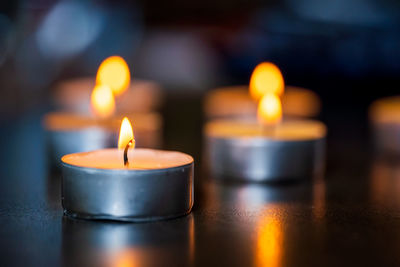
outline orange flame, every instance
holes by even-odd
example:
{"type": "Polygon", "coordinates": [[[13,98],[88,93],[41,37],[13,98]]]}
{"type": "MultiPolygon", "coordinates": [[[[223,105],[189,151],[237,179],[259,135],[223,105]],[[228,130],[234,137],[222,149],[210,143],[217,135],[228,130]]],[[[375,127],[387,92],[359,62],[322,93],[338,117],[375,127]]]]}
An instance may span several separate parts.
{"type": "Polygon", "coordinates": [[[98,116],[102,118],[106,118],[111,116],[114,113],[115,109],[115,102],[113,94],[110,88],[106,85],[96,85],[92,92],[91,97],[91,104],[93,112],[98,116]]]}
{"type": "Polygon", "coordinates": [[[119,135],[118,144],[118,148],[123,150],[132,139],[132,143],[131,148],[133,148],[135,147],[135,143],[132,125],[127,117],[124,117],[122,121],[119,135]]]}
{"type": "Polygon", "coordinates": [[[249,87],[250,93],[253,99],[258,100],[266,93],[272,93],[278,95],[282,95],[284,90],[284,80],[281,72],[279,68],[275,64],[268,62],[263,62],[256,66],[252,74],[249,87]]]}
{"type": "Polygon", "coordinates": [[[129,86],[130,82],[130,73],[129,68],[126,62],[122,57],[116,56],[112,56],[107,58],[103,61],[99,67],[97,74],[96,81],[97,84],[104,84],[109,86],[112,90],[115,95],[120,95],[126,91],[129,86]]]}
{"type": "Polygon", "coordinates": [[[268,93],[261,98],[261,99],[258,106],[258,119],[262,124],[267,125],[275,125],[279,123],[281,121],[282,117],[282,108],[280,98],[276,94],[268,93]]]}

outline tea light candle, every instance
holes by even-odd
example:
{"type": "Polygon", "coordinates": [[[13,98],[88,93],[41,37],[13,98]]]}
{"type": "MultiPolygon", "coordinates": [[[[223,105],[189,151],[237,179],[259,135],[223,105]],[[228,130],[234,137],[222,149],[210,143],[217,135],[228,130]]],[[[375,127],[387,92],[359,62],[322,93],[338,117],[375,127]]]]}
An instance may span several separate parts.
{"type": "Polygon", "coordinates": [[[204,103],[204,111],[208,119],[235,118],[256,118],[257,110],[257,102],[265,91],[276,90],[278,95],[282,95],[283,114],[286,116],[297,117],[315,117],[319,114],[321,105],[319,97],[315,93],[310,90],[303,88],[291,86],[284,86],[284,81],[281,72],[274,64],[265,62],[258,65],[251,76],[250,85],[242,86],[234,86],[218,88],[211,91],[206,95],[204,103]],[[274,87],[279,89],[270,89],[274,87]]]}
{"type": "Polygon", "coordinates": [[[150,112],[158,109],[162,102],[162,91],[159,85],[153,81],[139,80],[135,79],[130,83],[130,71],[126,62],[120,56],[113,56],[104,60],[100,66],[96,77],[89,77],[77,78],[61,82],[56,87],[52,97],[52,102],[58,109],[70,112],[87,114],[90,113],[90,108],[91,92],[96,84],[107,84],[114,92],[116,104],[116,113],[121,114],[136,112],[150,112]]]}
{"type": "Polygon", "coordinates": [[[145,221],[171,218],[181,216],[190,213],[193,203],[193,180],[194,162],[192,157],[181,152],[165,151],[149,149],[128,149],[134,147],[135,141],[129,120],[124,118],[121,127],[118,149],[106,149],[70,154],[62,156],[62,204],[66,215],[73,217],[89,219],[105,219],[125,221],[145,221]]]}
{"type": "Polygon", "coordinates": [[[369,112],[369,116],[372,127],[373,139],[375,147],[379,153],[396,155],[400,154],[400,96],[393,96],[380,99],[374,101],[370,107],[369,112]]]}
{"type": "MultiPolygon", "coordinates": [[[[105,119],[77,114],[62,112],[53,112],[46,115],[43,120],[46,133],[46,140],[49,153],[49,160],[54,167],[58,167],[60,159],[63,155],[77,152],[81,152],[110,147],[115,147],[118,134],[118,126],[121,122],[123,116],[114,116],[105,119]]],[[[135,122],[135,132],[138,147],[157,148],[161,146],[162,132],[162,119],[158,113],[136,113],[128,115],[128,118],[135,122]]]]}
{"type": "MultiPolygon", "coordinates": [[[[91,93],[86,89],[90,88],[88,84],[83,87],[76,85],[75,91],[67,91],[73,94],[66,94],[64,99],[68,99],[68,96],[74,96],[73,100],[83,99],[84,102],[89,99],[91,115],[85,113],[81,114],[64,112],[52,113],[46,115],[44,119],[44,124],[46,131],[49,150],[50,160],[53,166],[57,166],[60,158],[66,154],[77,152],[81,152],[108,147],[112,147],[115,143],[117,133],[116,130],[122,116],[118,115],[119,105],[127,105],[130,99],[129,94],[125,91],[129,87],[130,79],[130,74],[129,69],[125,61],[119,57],[115,56],[106,59],[99,67],[96,83],[91,93]],[[127,102],[115,100],[117,99],[126,99],[127,102]],[[82,95],[82,92],[88,93],[88,97],[82,95]]],[[[130,112],[128,117],[135,121],[139,145],[152,148],[160,146],[161,134],[161,118],[157,113],[151,112],[142,113],[134,112],[130,112]]],[[[146,103],[146,98],[137,100],[134,96],[135,100],[130,104],[133,105],[138,101],[144,100],[146,103]]]]}
{"type": "Polygon", "coordinates": [[[260,102],[259,113],[259,121],[253,120],[218,120],[207,123],[205,129],[207,165],[212,176],[216,179],[226,179],[238,181],[246,181],[261,182],[295,180],[314,176],[322,173],[324,168],[324,159],[326,128],[321,122],[309,120],[297,120],[280,122],[281,112],[280,99],[275,95],[265,95],[260,102]]]}

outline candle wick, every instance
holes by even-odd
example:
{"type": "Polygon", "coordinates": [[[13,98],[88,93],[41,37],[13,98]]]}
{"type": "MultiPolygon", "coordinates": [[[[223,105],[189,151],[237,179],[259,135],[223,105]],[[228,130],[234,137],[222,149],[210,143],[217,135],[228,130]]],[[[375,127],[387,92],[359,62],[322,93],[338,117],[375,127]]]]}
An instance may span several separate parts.
{"type": "Polygon", "coordinates": [[[124,166],[129,166],[128,157],[128,150],[131,145],[132,145],[133,140],[130,140],[126,146],[124,150],[124,166]]]}

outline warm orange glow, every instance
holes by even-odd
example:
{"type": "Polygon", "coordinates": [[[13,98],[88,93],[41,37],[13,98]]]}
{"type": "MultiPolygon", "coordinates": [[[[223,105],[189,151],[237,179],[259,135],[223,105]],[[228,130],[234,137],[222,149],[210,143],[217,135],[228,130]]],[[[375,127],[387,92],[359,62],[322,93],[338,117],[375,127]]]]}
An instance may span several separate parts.
{"type": "Polygon", "coordinates": [[[111,56],[104,60],[101,64],[98,70],[96,80],[96,84],[104,84],[109,86],[112,90],[115,95],[119,95],[126,91],[129,86],[130,82],[130,73],[129,68],[127,64],[123,58],[118,56],[111,56]]]}
{"type": "Polygon", "coordinates": [[[95,114],[96,115],[102,118],[106,118],[111,116],[114,113],[115,109],[115,102],[113,94],[111,90],[108,86],[104,85],[96,85],[92,92],[91,97],[91,103],[92,109],[95,114]]]}
{"type": "Polygon", "coordinates": [[[133,140],[132,143],[131,148],[133,148],[135,147],[135,143],[133,131],[132,126],[128,118],[126,117],[124,117],[122,121],[119,135],[118,144],[118,148],[120,149],[124,149],[131,140],[133,140]]]}
{"type": "Polygon", "coordinates": [[[143,254],[139,251],[132,249],[125,249],[127,250],[118,251],[111,260],[109,266],[122,267],[133,267],[138,266],[139,263],[145,259],[139,257],[143,254]]]}
{"type": "Polygon", "coordinates": [[[284,90],[284,80],[281,72],[275,64],[267,62],[263,62],[256,66],[252,74],[250,81],[249,90],[250,88],[250,93],[253,99],[258,100],[266,93],[271,93],[279,95],[282,95],[284,90]]]}
{"type": "Polygon", "coordinates": [[[276,267],[281,266],[282,256],[283,235],[281,222],[276,218],[272,218],[266,217],[261,220],[257,235],[256,261],[256,266],[267,266],[276,267]]]}
{"type": "Polygon", "coordinates": [[[277,95],[269,93],[262,97],[258,105],[258,119],[262,124],[267,125],[275,125],[279,123],[281,121],[282,117],[282,108],[280,99],[277,95]]]}
{"type": "Polygon", "coordinates": [[[398,162],[390,162],[385,159],[375,159],[372,165],[370,181],[371,194],[370,196],[372,201],[375,205],[387,208],[390,210],[399,210],[400,206],[400,195],[398,194],[398,190],[400,187],[400,166],[398,162]]]}

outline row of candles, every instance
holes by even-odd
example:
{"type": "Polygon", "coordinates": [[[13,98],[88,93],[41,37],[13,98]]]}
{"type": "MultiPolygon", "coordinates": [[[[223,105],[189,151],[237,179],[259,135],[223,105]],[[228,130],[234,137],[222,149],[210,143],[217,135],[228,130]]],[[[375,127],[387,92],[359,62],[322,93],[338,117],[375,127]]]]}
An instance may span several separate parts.
{"type": "MultiPolygon", "coordinates": [[[[162,100],[160,87],[155,83],[147,81],[131,81],[130,68],[120,56],[112,56],[101,63],[96,77],[68,81],[59,85],[54,96],[54,102],[64,110],[47,114],[43,120],[47,135],[50,159],[54,166],[62,168],[62,204],[66,215],[79,218],[130,221],[146,221],[177,217],[190,213],[194,200],[194,161],[191,156],[180,152],[156,150],[161,144],[162,118],[155,110],[162,100]]],[[[253,72],[248,86],[236,86],[217,89],[208,93],[204,104],[205,114],[209,121],[204,127],[206,165],[212,177],[219,180],[231,180],[245,182],[277,182],[313,177],[323,173],[324,165],[326,126],[321,122],[306,118],[318,116],[321,106],[318,96],[309,90],[285,85],[283,77],[278,67],[271,63],[265,62],[258,65],[253,72]]],[[[400,129],[400,121],[391,116],[400,102],[389,99],[379,101],[372,106],[371,113],[381,147],[392,147],[389,141],[400,143],[394,134],[400,129]]]]}

